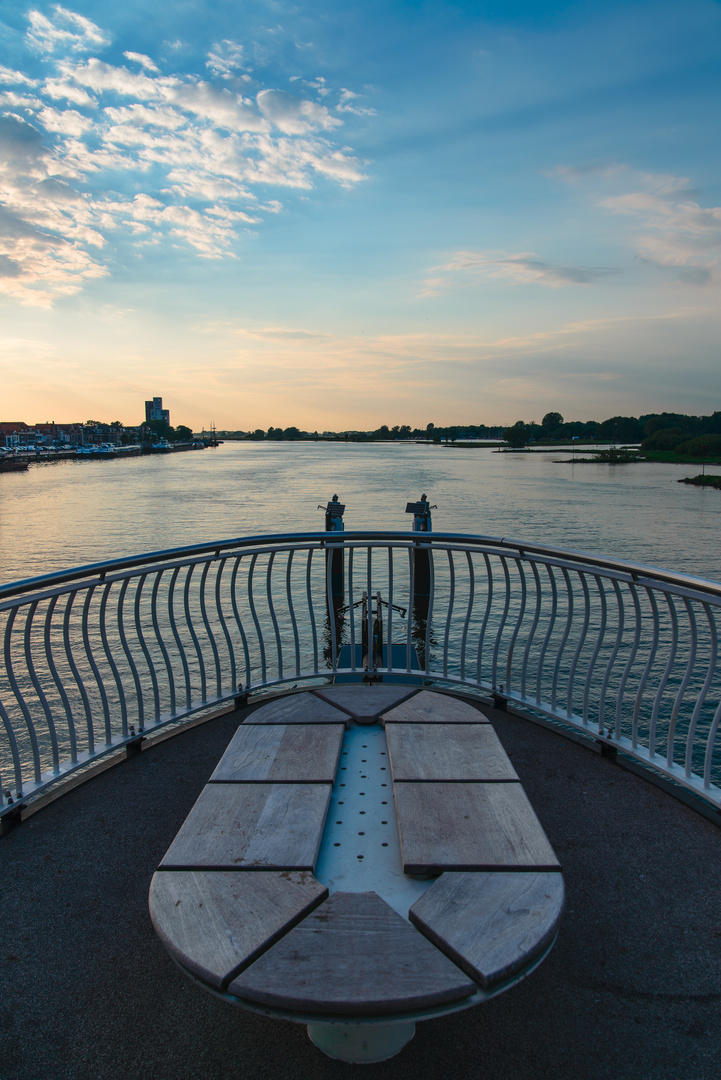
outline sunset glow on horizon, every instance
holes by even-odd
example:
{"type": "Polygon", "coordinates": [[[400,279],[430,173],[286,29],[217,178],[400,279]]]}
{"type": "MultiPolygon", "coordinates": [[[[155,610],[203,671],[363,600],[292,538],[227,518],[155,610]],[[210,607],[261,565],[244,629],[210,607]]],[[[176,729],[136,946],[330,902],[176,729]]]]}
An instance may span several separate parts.
{"type": "Polygon", "coordinates": [[[502,424],[540,419],[551,408],[579,421],[664,410],[706,415],[721,407],[719,372],[721,193],[717,128],[721,41],[721,8],[713,0],[549,3],[368,2],[355,9],[323,0],[302,6],[279,0],[169,2],[156,10],[132,0],[115,8],[96,0],[7,8],[0,23],[4,44],[0,81],[0,386],[0,421],[142,420],[144,399],[161,394],[175,424],[234,430],[294,425],[305,430],[375,429],[382,424],[502,424]]]}

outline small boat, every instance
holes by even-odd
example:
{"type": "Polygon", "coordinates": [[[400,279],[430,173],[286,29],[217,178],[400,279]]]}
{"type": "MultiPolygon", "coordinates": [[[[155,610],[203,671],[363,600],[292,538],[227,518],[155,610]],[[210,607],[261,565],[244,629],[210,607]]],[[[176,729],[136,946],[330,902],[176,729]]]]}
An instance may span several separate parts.
{"type": "Polygon", "coordinates": [[[10,456],[0,456],[0,472],[5,472],[26,471],[28,468],[28,461],[10,456]]]}

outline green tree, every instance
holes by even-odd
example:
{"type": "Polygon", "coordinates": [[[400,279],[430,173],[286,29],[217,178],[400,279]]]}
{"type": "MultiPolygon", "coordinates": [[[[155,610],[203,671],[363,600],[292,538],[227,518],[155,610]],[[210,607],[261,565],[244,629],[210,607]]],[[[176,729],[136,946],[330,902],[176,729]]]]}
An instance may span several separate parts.
{"type": "Polygon", "coordinates": [[[527,426],[523,421],[519,420],[511,427],[504,429],[503,434],[503,438],[511,447],[518,448],[525,446],[529,440],[529,434],[527,426]]]}
{"type": "Polygon", "coordinates": [[[544,437],[550,437],[564,422],[563,416],[558,412],[549,412],[543,417],[541,425],[544,437]]]}
{"type": "Polygon", "coordinates": [[[192,440],[193,436],[192,430],[185,425],[178,425],[175,429],[175,437],[176,441],[180,441],[187,442],[192,440]]]}

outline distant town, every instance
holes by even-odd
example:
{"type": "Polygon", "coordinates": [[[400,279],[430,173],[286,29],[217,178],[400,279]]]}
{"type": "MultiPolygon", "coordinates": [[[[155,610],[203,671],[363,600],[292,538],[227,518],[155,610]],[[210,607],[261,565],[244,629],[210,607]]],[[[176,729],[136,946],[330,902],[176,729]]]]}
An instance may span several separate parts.
{"type": "Polygon", "coordinates": [[[430,422],[423,428],[413,428],[409,425],[382,425],[373,430],[305,431],[294,426],[247,430],[211,430],[194,433],[187,425],[171,426],[169,409],[164,408],[162,396],[145,400],[145,420],[138,425],[128,426],[117,420],[110,422],[91,420],[73,423],[0,421],[0,447],[6,451],[31,450],[80,451],[87,448],[137,448],[137,453],[217,445],[218,440],[244,441],[351,441],[355,442],[408,440],[427,443],[475,444],[493,442],[517,449],[560,442],[603,443],[640,445],[642,452],[677,452],[703,456],[721,453],[721,410],[705,417],[667,412],[646,414],[638,417],[615,416],[603,421],[566,421],[559,412],[548,412],[540,423],[519,421],[512,425],[436,425],[430,422]]]}

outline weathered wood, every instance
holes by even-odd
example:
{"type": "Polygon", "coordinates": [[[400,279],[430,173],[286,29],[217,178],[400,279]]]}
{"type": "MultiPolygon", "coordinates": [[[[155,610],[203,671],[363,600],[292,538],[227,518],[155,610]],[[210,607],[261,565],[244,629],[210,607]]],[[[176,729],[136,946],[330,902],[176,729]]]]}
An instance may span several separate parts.
{"type": "Polygon", "coordinates": [[[520,783],[404,783],[395,784],[396,805],[405,873],[422,873],[427,871],[520,869],[555,870],[559,868],[558,860],[520,783]]]}
{"type": "Polygon", "coordinates": [[[211,777],[211,782],[231,781],[236,782],[280,782],[317,783],[334,781],[345,728],[343,724],[331,725],[241,725],[229,745],[211,777]]]}
{"type": "Polygon", "coordinates": [[[564,905],[564,887],[562,875],[558,873],[444,873],[409,910],[409,918],[427,937],[473,978],[489,988],[521,971],[550,944],[557,931],[564,905]]]}
{"type": "Polygon", "coordinates": [[[491,724],[460,724],[392,723],[387,721],[385,726],[393,778],[397,781],[517,781],[518,777],[491,724]]]}
{"type": "Polygon", "coordinates": [[[307,871],[240,873],[236,871],[159,871],[153,876],[149,898],[150,914],[157,933],[173,958],[194,974],[216,988],[222,988],[325,898],[329,891],[307,871]]]}
{"type": "Polygon", "coordinates": [[[351,1016],[377,1015],[415,1010],[465,998],[477,992],[474,983],[374,892],[350,893],[336,892],[228,985],[229,992],[244,1000],[302,1013],[351,1016]]]}
{"type": "Polygon", "coordinates": [[[487,723],[488,719],[479,709],[452,697],[428,691],[421,691],[416,696],[392,709],[384,711],[380,722],[447,723],[487,723]]]}
{"type": "Polygon", "coordinates": [[[266,724],[318,724],[339,723],[348,724],[348,718],[346,714],[325,701],[321,701],[313,694],[307,692],[289,696],[269,702],[251,713],[245,721],[245,725],[266,724]]]}
{"type": "Polygon", "coordinates": [[[313,870],[316,861],[331,792],[330,784],[226,784],[206,785],[176,836],[161,864],[165,868],[272,869],[313,870]]]}
{"type": "Polygon", "coordinates": [[[314,690],[314,694],[325,701],[342,709],[359,723],[374,723],[382,713],[392,708],[415,693],[417,688],[389,685],[346,685],[342,686],[322,688],[314,690]]]}

